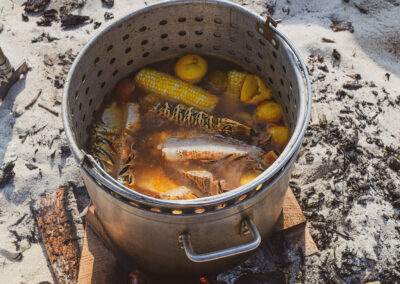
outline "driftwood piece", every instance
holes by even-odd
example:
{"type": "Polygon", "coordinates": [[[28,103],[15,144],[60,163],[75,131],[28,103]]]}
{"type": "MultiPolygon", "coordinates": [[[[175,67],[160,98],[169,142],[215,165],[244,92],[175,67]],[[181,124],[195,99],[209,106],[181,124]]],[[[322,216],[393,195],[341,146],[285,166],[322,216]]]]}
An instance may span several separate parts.
{"type": "Polygon", "coordinates": [[[71,211],[67,203],[68,189],[64,187],[57,189],[54,193],[45,195],[47,196],[41,199],[39,207],[34,213],[41,233],[42,238],[55,279],[57,283],[76,283],[78,274],[78,268],[80,252],[71,211]]]}

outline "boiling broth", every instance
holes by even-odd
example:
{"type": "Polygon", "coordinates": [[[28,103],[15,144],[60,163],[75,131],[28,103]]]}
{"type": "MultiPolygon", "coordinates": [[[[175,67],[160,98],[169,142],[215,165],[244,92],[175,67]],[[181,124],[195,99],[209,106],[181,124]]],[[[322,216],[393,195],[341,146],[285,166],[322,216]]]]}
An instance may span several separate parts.
{"type": "MultiPolygon", "coordinates": [[[[182,199],[204,197],[229,191],[251,180],[273,163],[287,142],[287,138],[279,137],[279,129],[288,132],[282,112],[271,120],[271,111],[277,111],[273,97],[255,104],[258,95],[265,91],[265,82],[260,83],[260,78],[246,72],[244,68],[224,59],[210,56],[201,56],[207,63],[206,75],[198,82],[190,83],[218,96],[218,102],[212,111],[204,111],[177,99],[169,99],[133,85],[129,96],[121,96],[121,82],[103,102],[93,121],[91,135],[87,147],[92,154],[104,169],[126,186],[149,196],[166,199],[182,199]],[[242,76],[241,91],[238,95],[241,99],[245,88],[255,91],[252,104],[243,103],[235,98],[236,94],[227,95],[227,91],[233,84],[229,77],[233,70],[242,76]],[[219,118],[226,118],[229,127],[222,131],[217,131],[220,122],[219,118]],[[250,131],[237,133],[231,126],[231,120],[240,124],[241,129],[250,131]],[[263,113],[261,108],[269,104],[274,106],[270,112],[267,106],[263,113]],[[271,121],[262,120],[264,115],[271,121]]],[[[176,78],[176,65],[179,57],[150,64],[144,68],[162,72],[176,78]]],[[[125,83],[129,85],[138,73],[134,72],[125,83]]]]}

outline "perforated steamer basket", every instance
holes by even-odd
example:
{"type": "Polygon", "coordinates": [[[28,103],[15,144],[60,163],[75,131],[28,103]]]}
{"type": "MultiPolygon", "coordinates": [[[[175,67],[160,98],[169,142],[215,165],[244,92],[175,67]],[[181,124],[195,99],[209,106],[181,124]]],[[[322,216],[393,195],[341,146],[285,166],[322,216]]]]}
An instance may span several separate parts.
{"type": "Polygon", "coordinates": [[[276,28],[276,23],[271,19],[266,20],[240,6],[227,2],[207,0],[203,1],[173,1],[160,3],[137,11],[117,21],[93,38],[76,59],[69,73],[63,96],[63,120],[68,141],[72,151],[81,168],[86,186],[105,231],[116,247],[116,252],[129,263],[134,262],[153,272],[172,274],[202,274],[214,272],[236,264],[247,256],[248,252],[258,247],[262,239],[267,242],[280,215],[283,198],[286,192],[294,161],[299,150],[310,115],[311,97],[310,83],[304,63],[291,43],[276,28]],[[273,91],[275,98],[283,107],[291,133],[290,141],[275,163],[250,183],[229,192],[215,196],[190,200],[160,200],[143,195],[123,186],[103,171],[90,155],[84,151],[88,138],[91,122],[104,97],[108,95],[118,81],[150,63],[188,53],[213,55],[231,60],[262,77],[273,91]]]}

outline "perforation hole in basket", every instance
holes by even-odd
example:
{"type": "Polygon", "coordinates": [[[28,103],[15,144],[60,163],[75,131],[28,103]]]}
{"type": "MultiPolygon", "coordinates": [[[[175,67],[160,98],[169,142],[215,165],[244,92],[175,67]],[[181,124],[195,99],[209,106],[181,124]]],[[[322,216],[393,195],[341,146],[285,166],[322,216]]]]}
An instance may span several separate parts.
{"type": "Polygon", "coordinates": [[[116,61],[116,58],[114,57],[110,60],[109,64],[111,65],[115,63],[114,62],[116,61]]]}
{"type": "Polygon", "coordinates": [[[200,22],[204,21],[203,20],[203,17],[199,16],[197,16],[196,18],[195,16],[195,21],[200,22]]]}
{"type": "Polygon", "coordinates": [[[180,215],[184,212],[181,210],[180,210],[174,209],[176,210],[172,210],[172,214],[179,215],[180,215]]]}
{"type": "Polygon", "coordinates": [[[164,33],[159,36],[161,37],[159,38],[164,39],[168,37],[168,34],[166,33],[164,33]]]}
{"type": "Polygon", "coordinates": [[[230,37],[229,40],[232,42],[236,42],[236,39],[234,37],[230,37]]]}
{"type": "Polygon", "coordinates": [[[289,87],[292,92],[293,87],[292,83],[293,82],[289,81],[289,87]]]}
{"type": "Polygon", "coordinates": [[[260,72],[262,71],[262,68],[258,65],[256,65],[256,69],[260,72]]]}
{"type": "Polygon", "coordinates": [[[219,18],[215,18],[214,21],[214,23],[218,24],[222,24],[222,19],[219,18]]]}
{"type": "Polygon", "coordinates": [[[125,49],[125,54],[128,54],[132,49],[129,47],[125,49]]]}
{"type": "Polygon", "coordinates": [[[82,117],[83,122],[85,122],[86,116],[87,115],[83,115],[83,119],[82,117]]]}
{"type": "Polygon", "coordinates": [[[251,62],[250,58],[246,57],[243,59],[247,62],[245,63],[251,63],[251,62]]]}
{"type": "Polygon", "coordinates": [[[85,94],[88,94],[90,89],[88,86],[85,91],[85,94]]]}
{"type": "Polygon", "coordinates": [[[92,97],[89,101],[88,106],[89,104],[89,108],[92,104],[93,100],[92,97]]]}
{"type": "Polygon", "coordinates": [[[272,84],[273,84],[273,81],[271,77],[268,77],[268,81],[272,84]]]}
{"type": "Polygon", "coordinates": [[[282,68],[285,74],[287,72],[285,66],[282,65],[282,68]]]}
{"type": "Polygon", "coordinates": [[[263,39],[259,39],[259,43],[263,46],[265,46],[266,43],[265,42],[263,39]]]}
{"type": "Polygon", "coordinates": [[[107,48],[107,52],[111,51],[113,49],[113,45],[109,45],[107,48]]]}
{"type": "Polygon", "coordinates": [[[94,61],[95,66],[99,61],[100,60],[99,57],[96,57],[94,61]]]}
{"type": "Polygon", "coordinates": [[[219,32],[215,32],[213,33],[214,37],[219,38],[223,35],[219,32]]]}
{"type": "Polygon", "coordinates": [[[142,57],[147,57],[151,54],[148,52],[144,52],[146,53],[143,53],[142,57]]]}
{"type": "Polygon", "coordinates": [[[287,95],[288,102],[292,101],[291,100],[291,96],[292,95],[288,94],[287,95]]]}
{"type": "Polygon", "coordinates": [[[277,55],[275,51],[272,51],[272,54],[274,58],[277,58],[277,55]]]}
{"type": "Polygon", "coordinates": [[[281,98],[282,98],[282,94],[279,90],[278,92],[278,96],[281,98]]]}
{"type": "Polygon", "coordinates": [[[196,30],[195,33],[196,35],[201,36],[203,33],[204,32],[200,30],[196,30]]]}
{"type": "Polygon", "coordinates": [[[239,29],[239,27],[236,23],[232,23],[230,24],[231,28],[235,29],[239,29]]]}
{"type": "Polygon", "coordinates": [[[133,60],[131,58],[127,63],[128,67],[129,66],[133,63],[133,60]]]}
{"type": "Polygon", "coordinates": [[[82,103],[79,103],[79,111],[81,111],[82,107],[82,103]]]}
{"type": "Polygon", "coordinates": [[[104,87],[106,83],[107,82],[103,81],[100,86],[101,89],[104,88],[104,87]]]}
{"type": "Polygon", "coordinates": [[[112,73],[112,76],[116,76],[118,74],[119,70],[117,69],[113,71],[115,72],[112,73]]]}
{"type": "Polygon", "coordinates": [[[201,48],[204,46],[202,44],[198,43],[196,43],[195,46],[197,48],[201,48]]]}
{"type": "Polygon", "coordinates": [[[127,40],[129,38],[129,34],[125,34],[122,38],[123,41],[127,40]]]}
{"type": "Polygon", "coordinates": [[[165,46],[161,48],[161,51],[165,52],[166,51],[170,48],[167,46],[165,46]]]}
{"type": "Polygon", "coordinates": [[[248,36],[253,37],[254,37],[254,33],[251,31],[247,31],[248,36]]]}
{"type": "Polygon", "coordinates": [[[147,27],[146,26],[142,26],[139,30],[139,32],[143,32],[146,31],[147,27]]]}
{"type": "Polygon", "coordinates": [[[246,46],[247,50],[252,51],[252,47],[248,44],[246,44],[246,46]]]}
{"type": "Polygon", "coordinates": [[[212,48],[215,50],[219,50],[222,48],[218,45],[214,45],[212,48]]]}
{"type": "Polygon", "coordinates": [[[262,60],[263,58],[262,54],[259,52],[257,54],[260,59],[262,60]]]}
{"type": "Polygon", "coordinates": [[[81,82],[82,80],[82,84],[84,84],[86,80],[86,75],[85,73],[82,77],[81,82]]]}
{"type": "Polygon", "coordinates": [[[284,82],[282,78],[280,78],[280,82],[282,86],[284,86],[284,82]]]}
{"type": "Polygon", "coordinates": [[[76,90],[75,94],[74,98],[75,96],[75,100],[76,100],[79,94],[78,90],[77,92],[76,90]]]}
{"type": "Polygon", "coordinates": [[[222,204],[217,205],[216,210],[219,210],[224,208],[228,205],[226,203],[222,203],[222,204]]]}
{"type": "Polygon", "coordinates": [[[159,23],[159,25],[163,25],[162,26],[167,24],[167,20],[161,20],[159,23]]]}
{"type": "Polygon", "coordinates": [[[197,214],[200,214],[205,212],[205,209],[203,208],[198,208],[193,211],[197,214]]]}
{"type": "Polygon", "coordinates": [[[186,35],[186,31],[181,31],[177,34],[179,34],[179,36],[185,36],[186,35]]]}
{"type": "Polygon", "coordinates": [[[97,77],[100,77],[102,74],[103,70],[99,70],[97,74],[97,77]]]}
{"type": "Polygon", "coordinates": [[[247,197],[247,194],[244,194],[238,198],[238,202],[242,201],[243,200],[247,197]]]}
{"type": "Polygon", "coordinates": [[[186,22],[186,18],[184,17],[179,17],[178,19],[178,23],[179,22],[181,23],[186,22]]]}
{"type": "Polygon", "coordinates": [[[179,44],[179,48],[183,49],[187,47],[187,45],[185,44],[179,44]]]}
{"type": "Polygon", "coordinates": [[[277,43],[275,39],[271,39],[271,44],[275,47],[277,47],[277,43]]]}
{"type": "Polygon", "coordinates": [[[270,67],[273,72],[275,72],[275,67],[271,64],[270,63],[270,67]]]}

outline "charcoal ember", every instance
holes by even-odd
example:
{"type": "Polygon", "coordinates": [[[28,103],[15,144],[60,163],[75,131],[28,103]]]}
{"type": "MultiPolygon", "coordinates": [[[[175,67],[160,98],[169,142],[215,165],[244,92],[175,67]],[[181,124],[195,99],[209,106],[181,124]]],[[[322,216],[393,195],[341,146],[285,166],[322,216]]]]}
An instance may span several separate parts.
{"type": "Polygon", "coordinates": [[[307,152],[309,153],[306,153],[305,157],[306,161],[308,164],[312,164],[314,160],[314,156],[311,152],[307,152]]]}
{"type": "Polygon", "coordinates": [[[112,8],[114,5],[114,0],[103,0],[100,2],[104,3],[102,4],[109,8],[112,8]]]}
{"type": "Polygon", "coordinates": [[[329,72],[329,70],[326,64],[320,66],[318,66],[318,70],[319,69],[327,73],[329,72]]]}
{"type": "Polygon", "coordinates": [[[78,26],[79,25],[83,24],[90,20],[90,17],[86,16],[76,15],[69,14],[67,15],[63,15],[61,19],[61,26],[65,28],[69,28],[78,26]]]}
{"type": "Polygon", "coordinates": [[[332,23],[330,27],[334,32],[345,31],[347,30],[351,32],[352,33],[354,32],[354,28],[351,22],[347,21],[344,21],[335,19],[331,19],[332,23]]]}
{"type": "Polygon", "coordinates": [[[390,157],[388,160],[388,165],[393,171],[398,172],[400,171],[400,162],[397,158],[393,157],[390,157]]]}
{"type": "Polygon", "coordinates": [[[101,26],[101,22],[94,22],[94,29],[97,29],[101,26]]]}
{"type": "Polygon", "coordinates": [[[348,93],[343,90],[339,90],[336,92],[336,96],[337,100],[342,101],[340,100],[345,99],[348,94],[348,93]]]}
{"type": "Polygon", "coordinates": [[[9,183],[11,179],[15,176],[14,168],[15,164],[14,162],[8,162],[10,163],[3,164],[3,165],[0,169],[0,188],[2,188],[9,183]]]}
{"type": "Polygon", "coordinates": [[[31,42],[34,43],[40,42],[46,40],[48,41],[46,42],[51,42],[57,40],[59,40],[59,38],[50,36],[49,33],[47,33],[43,32],[42,34],[32,39],[31,42]]]}
{"type": "Polygon", "coordinates": [[[29,0],[25,2],[21,5],[25,6],[24,9],[27,13],[37,13],[43,11],[50,2],[50,0],[29,0]]]}
{"type": "Polygon", "coordinates": [[[44,11],[40,19],[36,22],[38,26],[51,26],[53,21],[58,21],[58,14],[57,10],[53,9],[49,9],[49,10],[44,11]]]}
{"type": "Polygon", "coordinates": [[[339,61],[341,58],[341,54],[335,49],[333,49],[332,54],[333,58],[339,61]]]}
{"type": "Polygon", "coordinates": [[[63,144],[63,146],[62,144],[60,148],[61,152],[61,156],[62,158],[66,158],[71,155],[71,152],[69,146],[67,144],[63,144]]]}
{"type": "Polygon", "coordinates": [[[29,17],[25,14],[21,14],[22,20],[25,22],[29,22],[29,17]]]}
{"type": "Polygon", "coordinates": [[[343,86],[344,89],[352,90],[356,90],[362,88],[362,85],[358,83],[354,83],[355,82],[351,83],[344,83],[343,86]]]}
{"type": "Polygon", "coordinates": [[[104,14],[104,18],[107,20],[115,19],[114,18],[114,14],[110,12],[105,12],[104,14]]]}
{"type": "Polygon", "coordinates": [[[386,188],[390,195],[395,199],[400,198],[400,187],[397,187],[394,181],[393,180],[389,180],[386,186],[386,188]]]}
{"type": "Polygon", "coordinates": [[[33,170],[38,168],[39,167],[31,163],[26,163],[25,165],[29,170],[33,170]]]}

